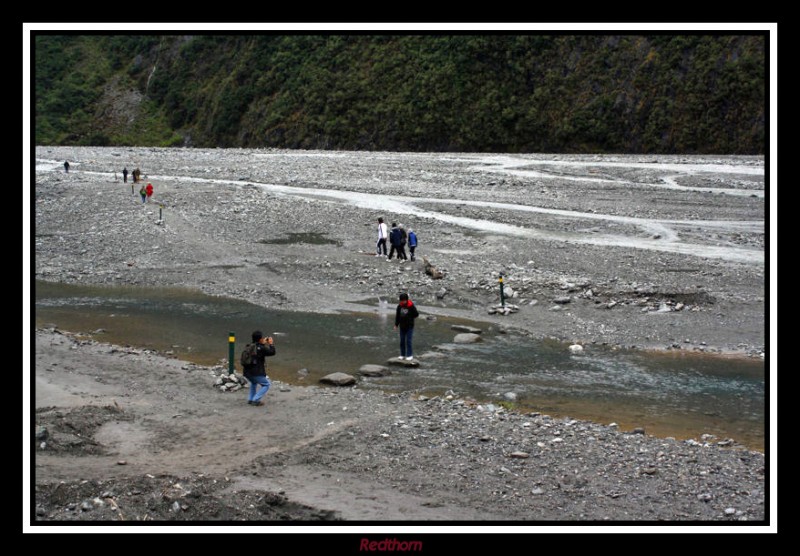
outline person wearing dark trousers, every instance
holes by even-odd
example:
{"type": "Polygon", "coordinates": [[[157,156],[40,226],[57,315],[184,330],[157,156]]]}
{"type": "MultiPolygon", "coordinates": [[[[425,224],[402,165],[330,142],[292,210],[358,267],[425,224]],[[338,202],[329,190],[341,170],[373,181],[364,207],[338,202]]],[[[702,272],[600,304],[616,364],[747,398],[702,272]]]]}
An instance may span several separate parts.
{"type": "Polygon", "coordinates": [[[389,239],[391,246],[389,254],[387,258],[392,259],[395,252],[397,253],[397,257],[400,261],[407,260],[407,256],[405,252],[405,248],[406,238],[405,231],[402,227],[402,225],[398,226],[396,223],[392,223],[392,228],[389,234],[389,239]]]}
{"type": "Polygon", "coordinates": [[[388,228],[384,221],[382,217],[378,217],[378,238],[376,246],[377,250],[376,256],[387,256],[387,251],[386,244],[388,236],[388,228]]]}
{"type": "Polygon", "coordinates": [[[65,161],[64,163],[65,173],[67,173],[69,172],[69,168],[70,166],[68,161],[65,161]]]}
{"type": "Polygon", "coordinates": [[[419,315],[417,308],[409,298],[408,293],[401,293],[399,297],[399,303],[397,307],[394,328],[400,332],[400,355],[397,359],[403,359],[409,361],[413,360],[413,350],[412,345],[414,326],[414,321],[419,315]]]}
{"type": "Polygon", "coordinates": [[[417,238],[416,234],[413,229],[409,228],[408,233],[408,244],[410,256],[410,261],[415,261],[415,250],[417,246],[417,238]]]}

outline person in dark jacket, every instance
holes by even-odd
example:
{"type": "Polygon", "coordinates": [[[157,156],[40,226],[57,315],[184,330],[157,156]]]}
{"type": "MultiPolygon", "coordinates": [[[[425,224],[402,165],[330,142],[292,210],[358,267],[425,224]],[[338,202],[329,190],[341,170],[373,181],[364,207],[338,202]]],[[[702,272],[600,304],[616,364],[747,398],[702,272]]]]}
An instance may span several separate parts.
{"type": "Polygon", "coordinates": [[[391,223],[391,228],[389,232],[389,241],[391,246],[389,252],[388,259],[392,259],[396,251],[399,259],[399,243],[401,238],[401,234],[396,222],[391,223]]]}
{"type": "Polygon", "coordinates": [[[397,223],[392,223],[392,227],[389,234],[389,238],[391,246],[388,257],[389,261],[393,256],[396,251],[398,260],[408,260],[405,251],[406,236],[405,231],[402,227],[402,225],[398,227],[397,223]]]}
{"type": "Polygon", "coordinates": [[[414,321],[419,315],[417,308],[409,298],[408,293],[401,293],[399,297],[399,303],[397,307],[394,328],[400,331],[400,355],[397,359],[413,360],[413,354],[412,343],[414,327],[414,321]]]}
{"type": "Polygon", "coordinates": [[[269,356],[274,356],[276,352],[274,345],[274,341],[272,336],[265,338],[261,331],[257,330],[252,333],[252,341],[256,346],[255,364],[244,368],[243,373],[250,383],[250,387],[248,399],[248,404],[262,407],[265,403],[261,400],[270,388],[271,384],[266,372],[265,358],[269,356]]]}

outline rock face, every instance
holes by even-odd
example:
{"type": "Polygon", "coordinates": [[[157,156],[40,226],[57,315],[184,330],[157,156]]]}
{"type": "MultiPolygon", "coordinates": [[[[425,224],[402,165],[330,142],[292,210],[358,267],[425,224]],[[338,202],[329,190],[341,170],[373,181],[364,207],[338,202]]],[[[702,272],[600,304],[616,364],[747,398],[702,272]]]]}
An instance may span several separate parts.
{"type": "Polygon", "coordinates": [[[482,337],[478,334],[472,333],[459,333],[454,338],[454,343],[463,344],[476,343],[482,341],[482,337]]]}
{"type": "Polygon", "coordinates": [[[320,379],[319,382],[339,386],[345,386],[354,384],[356,382],[356,378],[351,375],[344,373],[340,372],[336,372],[325,376],[320,379]]]}

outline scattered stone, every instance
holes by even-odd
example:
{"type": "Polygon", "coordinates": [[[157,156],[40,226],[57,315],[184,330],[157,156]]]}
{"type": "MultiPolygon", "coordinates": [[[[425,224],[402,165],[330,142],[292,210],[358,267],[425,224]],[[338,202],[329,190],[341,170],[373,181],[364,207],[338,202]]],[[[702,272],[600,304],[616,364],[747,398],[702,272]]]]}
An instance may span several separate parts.
{"type": "Polygon", "coordinates": [[[473,327],[464,325],[451,325],[451,329],[456,331],[474,334],[481,334],[482,330],[478,328],[473,327]]]}
{"type": "Polygon", "coordinates": [[[559,304],[567,304],[571,302],[572,298],[569,296],[562,296],[560,297],[556,297],[553,301],[554,303],[559,304]]]}
{"type": "Polygon", "coordinates": [[[386,361],[386,365],[392,366],[415,367],[419,367],[419,362],[415,359],[409,360],[397,358],[393,358],[386,361]]]}
{"type": "Polygon", "coordinates": [[[569,346],[569,350],[571,353],[576,354],[583,353],[584,349],[582,345],[576,344],[574,344],[569,346]]]}
{"type": "Polygon", "coordinates": [[[526,459],[530,457],[530,454],[526,452],[520,451],[516,451],[509,454],[510,457],[520,459],[526,459]]]}
{"type": "Polygon", "coordinates": [[[443,287],[437,292],[436,293],[436,298],[441,300],[442,299],[443,299],[448,292],[449,291],[445,288],[443,287]]]}
{"type": "Polygon", "coordinates": [[[364,376],[377,377],[384,376],[390,374],[390,370],[385,366],[372,364],[366,364],[361,366],[358,373],[364,376]]]}
{"type": "Polygon", "coordinates": [[[424,272],[429,275],[434,279],[440,279],[444,278],[444,273],[431,264],[427,258],[423,256],[424,268],[424,272]]]}
{"type": "Polygon", "coordinates": [[[482,337],[478,334],[470,333],[460,333],[455,336],[453,342],[459,344],[463,344],[474,343],[482,341],[482,337]]]}
{"type": "Polygon", "coordinates": [[[353,384],[356,382],[356,378],[351,375],[344,373],[340,372],[336,372],[325,376],[320,379],[319,382],[339,386],[345,386],[353,384]]]}
{"type": "Polygon", "coordinates": [[[637,427],[632,430],[632,434],[637,434],[644,435],[645,433],[645,429],[642,427],[637,427]]]}
{"type": "Polygon", "coordinates": [[[230,374],[225,370],[218,375],[212,372],[211,376],[216,377],[213,383],[214,387],[223,392],[234,392],[249,384],[247,380],[244,376],[236,374],[230,374]]]}
{"type": "Polygon", "coordinates": [[[510,401],[517,401],[518,397],[516,393],[512,392],[507,392],[503,394],[504,399],[510,401]]]}

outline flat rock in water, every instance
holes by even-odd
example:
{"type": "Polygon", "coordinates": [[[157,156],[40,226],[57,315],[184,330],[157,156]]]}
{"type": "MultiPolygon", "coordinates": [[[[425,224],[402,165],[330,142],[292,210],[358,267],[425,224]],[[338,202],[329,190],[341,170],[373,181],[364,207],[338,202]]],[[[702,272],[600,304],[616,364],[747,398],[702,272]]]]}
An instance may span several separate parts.
{"type": "Polygon", "coordinates": [[[359,370],[359,374],[366,376],[384,376],[390,374],[390,370],[386,366],[371,364],[366,364],[361,366],[359,370]]]}
{"type": "Polygon", "coordinates": [[[482,337],[480,335],[472,333],[460,333],[455,336],[453,342],[461,344],[474,343],[482,341],[482,337]]]}
{"type": "Polygon", "coordinates": [[[416,359],[410,360],[401,359],[397,358],[392,358],[387,361],[386,364],[395,366],[414,367],[418,367],[419,363],[416,359]]]}
{"type": "Polygon", "coordinates": [[[319,382],[324,383],[331,384],[339,386],[343,386],[353,384],[357,381],[352,375],[340,372],[336,372],[325,376],[320,379],[319,382]]]}
{"type": "Polygon", "coordinates": [[[464,325],[451,325],[451,329],[456,331],[474,334],[479,334],[483,331],[481,329],[468,326],[464,325]]]}

